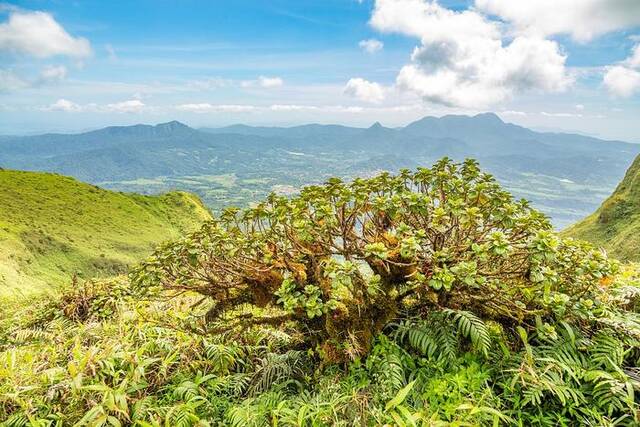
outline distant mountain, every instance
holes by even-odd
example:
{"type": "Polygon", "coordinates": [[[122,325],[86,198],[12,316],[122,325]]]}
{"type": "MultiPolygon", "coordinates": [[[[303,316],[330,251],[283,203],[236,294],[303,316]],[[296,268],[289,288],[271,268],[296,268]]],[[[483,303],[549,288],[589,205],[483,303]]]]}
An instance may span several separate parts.
{"type": "Polygon", "coordinates": [[[175,239],[211,217],[197,196],[185,193],[172,193],[156,197],[112,192],[79,182],[74,179],[54,174],[0,170],[0,294],[25,294],[68,283],[74,274],[83,273],[85,277],[123,273],[128,265],[150,254],[154,247],[164,241],[175,239]]]}
{"type": "Polygon", "coordinates": [[[318,183],[332,176],[351,178],[380,171],[429,164],[445,155],[461,161],[465,157],[474,157],[516,195],[530,199],[534,205],[550,215],[558,226],[564,226],[592,212],[620,180],[629,163],[640,151],[640,145],[598,139],[574,134],[542,133],[504,122],[496,114],[487,113],[474,116],[449,115],[440,118],[426,117],[401,128],[388,128],[377,123],[367,128],[314,124],[290,127],[258,127],[235,125],[222,128],[197,130],[175,121],[154,126],[142,125],[109,128],[73,135],[52,134],[22,137],[0,137],[0,166],[17,169],[57,172],[113,189],[151,193],[180,189],[197,192],[214,211],[228,204],[246,205],[274,190],[290,192],[306,184],[318,183]]]}
{"type": "Polygon", "coordinates": [[[609,198],[590,216],[564,231],[565,235],[589,241],[605,249],[613,256],[625,261],[640,261],[640,156],[638,156],[627,172],[624,178],[609,198]]]}

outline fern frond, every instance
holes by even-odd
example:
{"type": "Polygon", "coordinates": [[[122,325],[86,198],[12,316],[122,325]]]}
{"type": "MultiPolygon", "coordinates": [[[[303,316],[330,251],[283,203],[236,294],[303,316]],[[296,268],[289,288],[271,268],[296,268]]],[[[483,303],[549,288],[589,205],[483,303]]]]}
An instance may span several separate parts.
{"type": "Polygon", "coordinates": [[[482,320],[472,313],[468,311],[458,310],[446,309],[442,311],[447,315],[453,317],[453,318],[457,325],[459,333],[466,338],[470,339],[474,348],[486,357],[488,357],[491,346],[491,337],[488,328],[482,320]]]}

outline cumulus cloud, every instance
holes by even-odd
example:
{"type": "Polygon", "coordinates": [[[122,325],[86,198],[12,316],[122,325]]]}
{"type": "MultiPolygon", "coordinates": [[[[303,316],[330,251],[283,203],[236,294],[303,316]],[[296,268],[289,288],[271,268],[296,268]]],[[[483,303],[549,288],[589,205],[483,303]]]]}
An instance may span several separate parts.
{"type": "Polygon", "coordinates": [[[77,58],[84,58],[91,55],[91,47],[89,41],[84,38],[71,36],[49,13],[38,11],[25,11],[17,9],[10,9],[8,20],[0,25],[0,50],[29,55],[40,58],[44,58],[59,55],[77,58]]]}
{"type": "Polygon", "coordinates": [[[606,69],[603,79],[603,84],[612,95],[620,97],[629,97],[640,91],[640,43],[633,48],[631,55],[628,58],[616,65],[611,66],[606,69]]]}
{"type": "Polygon", "coordinates": [[[402,67],[396,79],[396,85],[400,89],[417,95],[427,101],[454,107],[483,108],[509,99],[516,93],[531,90],[556,92],[565,90],[573,81],[565,66],[565,58],[556,42],[538,37],[521,35],[512,38],[509,43],[503,42],[504,35],[500,24],[472,10],[456,11],[449,10],[430,0],[377,0],[369,23],[378,31],[399,33],[418,38],[422,42],[411,54],[411,63],[402,67]]]}
{"type": "Polygon", "coordinates": [[[110,112],[125,113],[139,113],[145,108],[145,104],[141,100],[137,99],[132,99],[124,101],[115,103],[107,104],[105,109],[110,112]]]}
{"type": "Polygon", "coordinates": [[[47,107],[43,108],[43,110],[48,111],[52,111],[75,112],[81,112],[84,108],[78,104],[68,100],[61,98],[56,101],[56,102],[52,104],[47,107]]]}
{"type": "Polygon", "coordinates": [[[383,49],[384,43],[376,39],[368,39],[366,40],[361,40],[359,43],[359,47],[363,49],[366,52],[372,54],[383,49]]]}
{"type": "Polygon", "coordinates": [[[619,65],[615,66],[609,67],[604,76],[603,81],[604,84],[611,94],[621,97],[630,97],[640,90],[640,72],[631,68],[619,65]]]}
{"type": "Polygon", "coordinates": [[[254,111],[257,107],[250,105],[236,105],[230,104],[216,105],[208,103],[193,103],[189,104],[183,104],[176,107],[177,110],[198,113],[204,113],[227,112],[233,112],[237,113],[244,112],[249,112],[254,111]]]}
{"type": "Polygon", "coordinates": [[[525,1],[503,0],[475,0],[475,5],[477,9],[486,13],[497,16],[513,25],[515,31],[532,35],[545,36],[556,34],[569,34],[576,40],[584,42],[606,33],[633,27],[640,25],[640,2],[636,0],[545,0],[525,1]]]}
{"type": "Polygon", "coordinates": [[[377,83],[368,81],[361,78],[353,78],[348,81],[343,90],[344,94],[354,97],[362,101],[373,103],[381,103],[384,99],[384,89],[377,83]]]}

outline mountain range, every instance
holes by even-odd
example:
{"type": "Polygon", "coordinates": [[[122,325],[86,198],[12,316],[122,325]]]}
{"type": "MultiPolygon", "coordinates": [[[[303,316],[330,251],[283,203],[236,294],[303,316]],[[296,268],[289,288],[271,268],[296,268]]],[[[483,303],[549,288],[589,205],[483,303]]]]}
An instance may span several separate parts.
{"type": "Polygon", "coordinates": [[[308,184],[319,183],[333,175],[347,179],[405,167],[428,165],[444,155],[459,160],[467,157],[477,158],[484,169],[492,173],[517,196],[531,200],[534,206],[551,216],[556,226],[563,227],[593,212],[614,188],[635,156],[640,153],[640,145],[616,141],[606,141],[582,135],[538,132],[502,121],[496,114],[487,113],[474,116],[449,115],[440,118],[426,117],[401,128],[389,128],[377,123],[367,128],[314,124],[291,127],[258,127],[236,125],[220,128],[195,129],[175,121],[163,124],[110,127],[80,134],[49,134],[34,136],[0,136],[0,167],[25,170],[58,172],[110,189],[153,194],[175,189],[192,191],[200,195],[212,210],[217,211],[228,205],[245,206],[273,191],[289,194],[308,184]]]}

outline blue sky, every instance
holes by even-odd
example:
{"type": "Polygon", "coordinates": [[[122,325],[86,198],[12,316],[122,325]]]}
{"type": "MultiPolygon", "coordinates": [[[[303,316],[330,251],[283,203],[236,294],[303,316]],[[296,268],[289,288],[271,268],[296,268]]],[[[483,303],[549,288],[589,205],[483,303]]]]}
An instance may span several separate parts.
{"type": "Polygon", "coordinates": [[[398,127],[425,115],[495,111],[505,120],[540,129],[577,131],[599,136],[640,142],[640,47],[640,7],[627,0],[544,0],[513,2],[506,0],[443,1],[415,0],[179,1],[37,1],[4,2],[0,7],[0,133],[20,134],[50,131],[76,131],[117,124],[154,123],[177,119],[194,126],[220,126],[239,122],[264,125],[290,125],[313,122],[367,126],[376,121],[398,127]]]}

